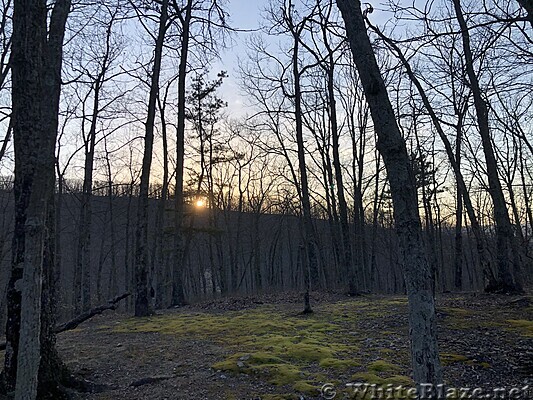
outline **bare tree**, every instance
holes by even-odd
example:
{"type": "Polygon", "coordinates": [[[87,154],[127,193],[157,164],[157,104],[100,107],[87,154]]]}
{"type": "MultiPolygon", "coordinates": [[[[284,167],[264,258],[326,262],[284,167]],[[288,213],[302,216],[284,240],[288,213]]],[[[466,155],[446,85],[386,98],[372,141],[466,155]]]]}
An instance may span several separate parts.
{"type": "MultiPolygon", "coordinates": [[[[332,22],[331,15],[333,8],[333,0],[324,7],[319,0],[317,4],[318,11],[316,16],[320,31],[320,45],[325,47],[325,55],[320,54],[320,49],[314,49],[307,45],[301,37],[299,39],[303,46],[313,55],[319,66],[324,71],[326,82],[326,92],[328,115],[332,141],[333,164],[335,179],[335,185],[339,211],[343,253],[342,258],[343,269],[348,276],[349,284],[349,293],[353,295],[358,294],[362,285],[356,278],[362,276],[362,254],[358,254],[353,258],[350,229],[348,219],[348,207],[345,195],[345,188],[340,156],[340,131],[337,114],[335,82],[335,69],[339,59],[344,53],[338,50],[344,47],[344,41],[334,43],[331,37],[332,22]]],[[[354,208],[358,217],[360,217],[359,196],[356,195],[357,200],[354,208]]],[[[356,230],[360,229],[360,224],[365,222],[359,218],[355,218],[354,223],[356,230]]],[[[360,241],[356,241],[356,246],[359,250],[360,241]]],[[[313,42],[317,45],[317,40],[313,38],[313,42]]]]}
{"type": "Polygon", "coordinates": [[[165,35],[168,28],[168,0],[163,0],[159,17],[158,32],[155,45],[155,49],[154,62],[152,68],[147,118],[145,127],[144,150],[137,214],[137,219],[135,249],[135,290],[136,294],[135,303],[135,316],[139,317],[151,315],[153,312],[150,300],[150,288],[148,287],[149,261],[148,238],[148,205],[149,187],[154,137],[154,127],[156,115],[156,110],[159,87],[159,80],[165,35]]]}
{"type": "Polygon", "coordinates": [[[320,286],[319,279],[316,233],[313,225],[310,200],[309,189],[308,175],[305,157],[305,146],[303,136],[303,117],[301,83],[301,76],[303,72],[300,66],[300,38],[304,30],[309,17],[305,17],[298,21],[294,21],[294,6],[291,0],[283,3],[282,10],[283,14],[282,18],[288,32],[292,36],[293,42],[291,52],[291,62],[293,91],[289,96],[294,103],[295,137],[296,137],[301,199],[302,211],[302,220],[304,235],[304,243],[306,258],[304,265],[304,272],[306,291],[304,298],[304,312],[308,313],[312,311],[309,301],[309,292],[312,287],[316,288],[320,286]]]}
{"type": "Polygon", "coordinates": [[[491,138],[489,122],[489,108],[481,90],[478,77],[474,69],[474,63],[470,40],[470,33],[462,11],[460,0],[453,0],[456,15],[461,31],[465,61],[465,66],[472,91],[476,113],[479,132],[482,142],[486,165],[489,184],[489,190],[494,206],[494,216],[496,227],[498,277],[495,287],[487,287],[486,290],[510,293],[522,292],[520,252],[509,216],[505,199],[499,178],[498,169],[491,138]]]}
{"type": "Polygon", "coordinates": [[[183,210],[184,202],[183,191],[185,144],[186,100],[186,83],[191,31],[191,25],[193,14],[193,0],[187,0],[186,5],[178,11],[178,17],[181,23],[182,29],[180,59],[178,70],[178,108],[176,136],[176,165],[174,201],[175,205],[174,228],[174,250],[172,276],[172,305],[182,305],[186,302],[183,284],[183,238],[181,232],[183,221],[183,210]]]}
{"type": "Polygon", "coordinates": [[[393,203],[396,228],[402,252],[409,304],[411,347],[412,364],[415,382],[419,384],[423,383],[440,384],[442,380],[436,333],[436,320],[431,275],[424,246],[418,207],[416,188],[405,143],[398,128],[394,112],[367,33],[360,1],[336,0],[345,23],[347,36],[352,52],[354,62],[357,67],[378,137],[378,148],[383,158],[388,175],[393,203]]]}
{"type": "Polygon", "coordinates": [[[7,345],[4,373],[4,381],[8,391],[16,389],[15,399],[36,399],[38,381],[46,391],[61,372],[55,350],[54,321],[54,227],[55,147],[58,122],[63,40],[66,22],[70,9],[70,0],[60,0],[54,4],[48,27],[46,1],[33,2],[24,0],[14,2],[12,59],[13,83],[12,89],[16,172],[15,177],[15,191],[16,211],[12,271],[8,289],[8,321],[6,333],[7,345]]]}
{"type": "Polygon", "coordinates": [[[91,297],[92,276],[91,271],[91,245],[92,211],[91,203],[93,187],[93,178],[99,118],[105,107],[102,103],[102,93],[105,83],[116,76],[108,76],[109,69],[116,57],[117,50],[112,38],[113,30],[117,12],[117,8],[104,10],[101,23],[104,27],[103,44],[102,53],[95,56],[96,57],[88,62],[97,66],[97,71],[93,72],[84,67],[85,73],[90,83],[90,89],[82,100],[83,109],[82,122],[82,133],[84,145],[84,172],[79,221],[79,234],[76,255],[76,263],[74,287],[75,295],[75,310],[76,314],[90,309],[92,304],[91,297]],[[86,103],[92,101],[90,106],[91,111],[89,116],[85,116],[86,103]],[[89,128],[86,132],[85,118],[89,123],[89,128]]]}

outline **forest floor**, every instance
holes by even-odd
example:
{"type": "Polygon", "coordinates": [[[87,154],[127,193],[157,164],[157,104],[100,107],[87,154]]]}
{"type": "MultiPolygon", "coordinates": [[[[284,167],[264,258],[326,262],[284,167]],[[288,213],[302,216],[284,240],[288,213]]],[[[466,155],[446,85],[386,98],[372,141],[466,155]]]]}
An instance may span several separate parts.
{"type": "MultiPolygon", "coordinates": [[[[59,335],[58,344],[61,354],[73,372],[92,382],[103,385],[101,393],[77,394],[76,399],[151,399],[212,399],[320,399],[320,387],[329,382],[337,393],[336,399],[353,398],[353,389],[346,388],[347,383],[358,382],[412,386],[408,339],[407,299],[399,296],[367,296],[351,298],[337,294],[319,293],[312,294],[313,314],[301,315],[301,294],[286,294],[227,298],[164,311],[151,318],[137,319],[111,312],[94,318],[77,329],[59,335]]],[[[531,298],[477,294],[446,294],[439,296],[437,303],[440,347],[445,383],[451,387],[480,387],[490,391],[495,387],[522,387],[533,384],[533,310],[531,298]]]]}

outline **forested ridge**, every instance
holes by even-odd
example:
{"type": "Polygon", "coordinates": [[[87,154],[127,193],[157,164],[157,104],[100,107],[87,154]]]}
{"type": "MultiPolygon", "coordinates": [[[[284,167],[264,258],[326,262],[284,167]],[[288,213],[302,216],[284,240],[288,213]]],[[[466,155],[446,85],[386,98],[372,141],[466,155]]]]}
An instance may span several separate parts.
{"type": "MultiPolygon", "coordinates": [[[[57,349],[57,333],[74,328],[110,308],[140,319],[116,333],[148,329],[142,322],[160,313],[176,316],[177,321],[162,319],[158,329],[183,331],[181,309],[244,298],[262,305],[273,294],[301,299],[303,315],[326,324],[322,312],[346,295],[366,308],[365,296],[371,296],[387,314],[391,304],[380,295],[406,295],[410,345],[410,378],[416,384],[441,384],[446,373],[437,327],[448,314],[435,311],[438,298],[447,306],[484,294],[478,306],[494,301],[505,313],[515,332],[529,331],[530,291],[532,280],[533,193],[532,78],[533,9],[530,0],[405,2],[362,3],[358,0],[272,0],[261,2],[254,26],[242,26],[244,5],[230,0],[104,0],[95,2],[4,0],[0,10],[0,217],[0,323],[5,326],[5,361],[0,384],[0,392],[17,399],[60,398],[88,386],[57,349]]],[[[254,367],[233,369],[248,360],[231,357],[214,370],[263,374],[254,367]]],[[[291,360],[277,350],[271,356],[284,365],[291,360]]],[[[323,336],[310,336],[307,343],[325,343],[323,336]]],[[[297,358],[326,367],[333,362],[297,358]]],[[[327,327],[340,335],[346,325],[327,327]]],[[[348,372],[360,368],[344,359],[348,372]]],[[[488,328],[485,318],[479,326],[470,329],[488,328]]]]}

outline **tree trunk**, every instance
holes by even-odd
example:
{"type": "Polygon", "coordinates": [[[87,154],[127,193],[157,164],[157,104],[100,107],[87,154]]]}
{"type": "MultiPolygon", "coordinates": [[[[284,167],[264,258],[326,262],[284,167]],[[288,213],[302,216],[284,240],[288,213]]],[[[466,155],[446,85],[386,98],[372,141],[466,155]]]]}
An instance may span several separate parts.
{"type": "MultiPolygon", "coordinates": [[[[490,255],[488,253],[483,232],[473,206],[468,190],[458,163],[456,159],[450,142],[447,137],[433,108],[422,86],[412,70],[408,62],[400,49],[391,40],[387,38],[376,28],[371,26],[376,33],[394,49],[401,61],[410,79],[417,89],[425,107],[429,114],[437,132],[443,143],[449,160],[455,175],[456,181],[460,191],[462,192],[464,203],[472,227],[472,231],[476,240],[476,246],[480,261],[485,283],[485,288],[495,287],[496,281],[491,265],[490,255]]],[[[457,124],[462,125],[462,119],[457,124]]]]}
{"type": "Polygon", "coordinates": [[[414,379],[417,384],[427,383],[436,385],[442,383],[442,377],[437,344],[435,307],[432,291],[431,275],[424,247],[415,183],[410,164],[405,142],[396,123],[396,118],[367,33],[361,10],[360,0],[336,0],[344,21],[354,61],[357,67],[378,137],[377,147],[383,158],[388,174],[394,208],[395,223],[403,258],[405,276],[409,301],[409,311],[411,348],[414,379]]]}
{"type": "Polygon", "coordinates": [[[162,308],[165,302],[167,290],[167,285],[166,280],[168,277],[167,271],[168,263],[165,254],[165,223],[164,225],[165,210],[167,206],[169,179],[168,141],[167,138],[167,125],[165,117],[165,108],[166,96],[162,103],[158,100],[159,106],[162,131],[163,153],[163,172],[161,194],[157,210],[154,242],[155,262],[156,268],[154,268],[156,284],[156,298],[155,305],[156,309],[162,308]]]}
{"type": "Polygon", "coordinates": [[[185,15],[182,19],[182,37],[180,59],[178,70],[178,110],[176,147],[175,208],[174,231],[174,252],[173,267],[172,290],[172,306],[182,305],[186,303],[185,295],[183,284],[184,246],[182,234],[184,201],[183,190],[184,158],[185,125],[186,115],[186,87],[187,65],[190,35],[190,27],[192,16],[192,0],[188,0],[185,11],[185,15]]]}
{"type": "Polygon", "coordinates": [[[311,287],[315,288],[319,287],[318,259],[317,257],[316,240],[311,213],[308,179],[305,157],[305,146],[303,138],[303,127],[301,97],[299,57],[299,37],[302,27],[298,27],[293,33],[294,37],[294,43],[292,51],[292,68],[294,83],[294,96],[296,136],[298,161],[300,176],[301,198],[303,221],[304,240],[306,251],[306,260],[303,264],[306,277],[306,291],[309,291],[311,287]]]}
{"type": "MultiPolygon", "coordinates": [[[[351,243],[350,230],[348,219],[348,208],[344,193],[344,185],[339,150],[339,136],[334,87],[334,66],[333,53],[330,51],[328,55],[329,61],[329,67],[327,71],[328,105],[330,113],[330,122],[332,139],[333,155],[333,163],[335,174],[335,179],[337,186],[337,194],[339,205],[340,223],[343,248],[342,262],[343,266],[342,270],[348,272],[349,291],[350,295],[358,295],[361,284],[357,280],[357,275],[362,272],[357,270],[361,263],[354,263],[351,243]]],[[[356,225],[360,221],[354,221],[356,225]]]]}
{"type": "Polygon", "coordinates": [[[163,0],[155,49],[154,64],[152,69],[150,91],[148,106],[148,114],[146,123],[145,138],[145,144],[140,185],[137,215],[135,262],[135,289],[136,293],[135,304],[135,316],[140,317],[151,315],[153,312],[150,297],[150,292],[148,275],[149,271],[148,232],[148,204],[150,173],[151,169],[154,135],[154,127],[156,111],[156,105],[159,88],[159,80],[163,48],[167,26],[168,14],[168,0],[163,0]]]}
{"type": "Polygon", "coordinates": [[[519,293],[523,292],[520,279],[521,263],[519,249],[509,216],[505,199],[499,178],[497,163],[491,139],[488,115],[488,107],[486,102],[483,98],[477,75],[474,69],[474,62],[470,44],[470,35],[461,7],[460,0],[453,0],[454,7],[459,25],[461,29],[465,62],[465,66],[470,83],[474,100],[479,132],[481,136],[487,171],[489,186],[489,191],[494,207],[494,218],[496,226],[498,280],[495,287],[488,287],[488,291],[495,291],[507,293],[519,293]]]}
{"type": "Polygon", "coordinates": [[[59,0],[55,3],[49,20],[50,26],[48,31],[46,1],[19,0],[14,2],[12,55],[12,76],[13,128],[15,151],[15,227],[13,237],[13,259],[11,275],[8,286],[8,320],[6,328],[6,348],[4,382],[7,390],[11,391],[16,388],[16,399],[35,399],[39,383],[39,391],[51,389],[50,381],[58,379],[59,372],[53,329],[55,314],[54,284],[55,280],[54,243],[54,215],[55,145],[57,132],[62,60],[62,47],[66,21],[70,8],[70,0],[59,0]]]}
{"type": "Polygon", "coordinates": [[[533,0],[518,0],[518,3],[526,10],[528,19],[533,27],[533,0]]]}
{"type": "Polygon", "coordinates": [[[115,223],[114,216],[113,193],[113,187],[111,166],[108,148],[107,147],[107,141],[104,137],[104,143],[106,155],[107,188],[110,234],[110,250],[111,254],[110,275],[108,289],[108,297],[114,297],[118,292],[117,275],[116,252],[116,246],[115,223]]]}
{"type": "MultiPolygon", "coordinates": [[[[456,290],[461,291],[463,287],[463,282],[462,278],[463,270],[463,239],[462,235],[463,193],[461,185],[457,184],[456,203],[455,239],[454,266],[454,282],[456,290]]],[[[457,125],[456,147],[455,160],[460,171],[461,155],[462,131],[462,122],[460,118],[457,125]]]]}

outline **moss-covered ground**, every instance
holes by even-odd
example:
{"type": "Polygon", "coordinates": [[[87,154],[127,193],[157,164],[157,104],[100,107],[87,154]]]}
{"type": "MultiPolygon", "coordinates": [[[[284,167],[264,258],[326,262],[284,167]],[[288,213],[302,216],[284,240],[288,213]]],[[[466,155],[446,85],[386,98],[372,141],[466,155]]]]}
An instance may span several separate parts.
{"type": "MultiPolygon", "coordinates": [[[[84,346],[75,346],[72,341],[88,334],[94,339],[107,343],[107,357],[117,363],[115,373],[121,374],[121,363],[130,363],[134,368],[124,368],[131,378],[168,374],[161,383],[144,386],[136,390],[140,393],[152,393],[154,399],[163,398],[170,384],[178,392],[186,376],[190,385],[202,386],[200,393],[208,399],[319,399],[321,386],[331,382],[338,390],[337,398],[350,398],[350,391],[344,387],[346,383],[359,382],[412,386],[408,339],[407,302],[404,297],[369,296],[357,298],[336,298],[314,303],[315,313],[304,315],[299,313],[300,304],[282,301],[234,311],[191,306],[147,318],[104,318],[94,321],[92,327],[66,334],[66,353],[77,355],[71,365],[81,370],[91,356],[84,346]]],[[[485,297],[480,298],[482,309],[458,296],[449,296],[439,310],[441,357],[447,382],[457,384],[473,376],[496,376],[502,373],[502,361],[507,355],[487,353],[486,348],[495,341],[507,346],[510,342],[531,343],[533,325],[530,311],[506,306],[503,300],[493,310],[484,306],[485,297]],[[473,349],[470,340],[474,341],[478,347],[473,349]]],[[[113,379],[116,384],[110,392],[87,398],[123,398],[142,398],[131,394],[133,389],[124,389],[125,380],[113,379]]]]}

